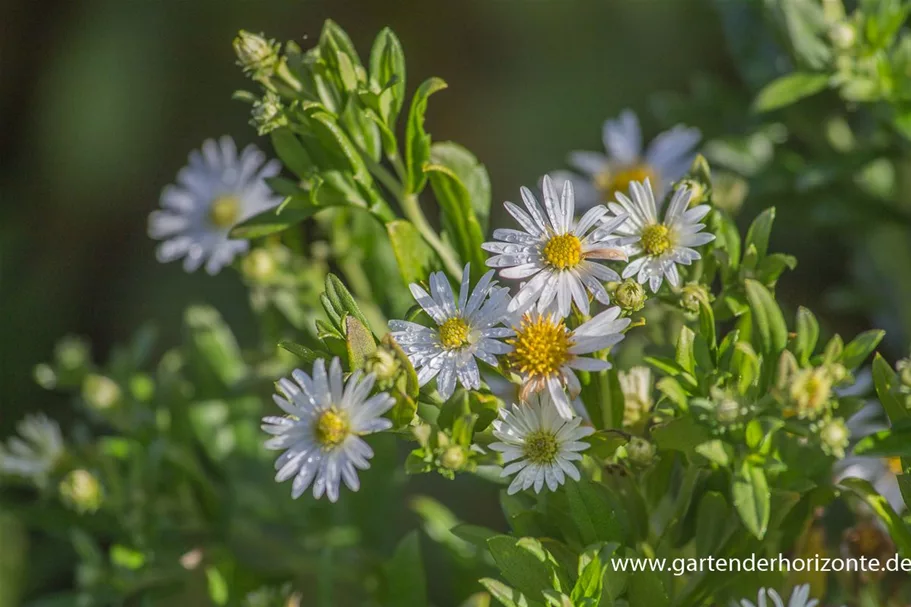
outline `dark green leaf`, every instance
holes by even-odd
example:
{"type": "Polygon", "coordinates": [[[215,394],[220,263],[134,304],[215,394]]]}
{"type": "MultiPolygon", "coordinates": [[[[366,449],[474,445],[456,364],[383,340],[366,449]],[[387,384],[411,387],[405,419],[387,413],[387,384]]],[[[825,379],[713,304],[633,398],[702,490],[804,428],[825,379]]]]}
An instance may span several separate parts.
{"type": "Polygon", "coordinates": [[[759,93],[753,105],[754,110],[758,112],[765,112],[781,108],[792,104],[804,98],[815,94],[825,89],[829,81],[829,75],[820,73],[795,72],[776,79],[764,87],[759,93]]]}
{"type": "Polygon", "coordinates": [[[453,142],[439,142],[432,145],[430,155],[430,163],[445,166],[456,175],[464,186],[467,192],[482,232],[486,235],[491,203],[491,188],[489,176],[485,166],[479,162],[473,154],[462,146],[453,142]]]}
{"type": "Polygon", "coordinates": [[[388,588],[388,594],[383,604],[392,607],[426,607],[428,603],[427,599],[426,582],[420,547],[420,537],[417,531],[412,531],[400,541],[391,560],[387,563],[385,570],[388,588]]]}
{"type": "Polygon", "coordinates": [[[413,96],[406,129],[406,167],[408,175],[408,181],[406,185],[406,194],[418,194],[423,190],[427,178],[424,172],[424,165],[430,160],[431,139],[424,129],[424,122],[427,106],[428,97],[432,94],[447,87],[446,83],[438,78],[430,78],[422,83],[413,96]]]}
{"type": "Polygon", "coordinates": [[[770,494],[764,470],[757,465],[749,461],[744,461],[733,480],[732,491],[734,506],[748,530],[759,539],[763,538],[767,530],[770,514],[770,494]]]}
{"type": "Polygon", "coordinates": [[[426,242],[416,228],[408,220],[398,219],[385,224],[387,229],[398,266],[406,284],[417,283],[427,280],[431,273],[440,269],[441,265],[438,257],[426,242]]]}
{"type": "Polygon", "coordinates": [[[877,347],[885,334],[885,331],[879,330],[869,330],[859,335],[845,346],[841,358],[842,364],[848,369],[854,369],[860,366],[877,347]]]}

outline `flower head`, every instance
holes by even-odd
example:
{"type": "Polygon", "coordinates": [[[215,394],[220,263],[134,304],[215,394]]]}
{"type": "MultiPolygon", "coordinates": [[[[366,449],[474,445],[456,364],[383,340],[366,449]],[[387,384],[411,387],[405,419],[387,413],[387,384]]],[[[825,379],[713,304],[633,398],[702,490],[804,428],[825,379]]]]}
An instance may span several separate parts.
{"type": "Polygon", "coordinates": [[[8,439],[6,445],[0,444],[0,472],[29,478],[37,482],[43,482],[64,453],[64,441],[58,424],[41,413],[28,415],[17,424],[18,436],[13,436],[8,439]]]}
{"type": "Polygon", "coordinates": [[[512,347],[508,355],[509,365],[522,377],[523,387],[520,396],[525,401],[531,393],[547,390],[559,412],[566,419],[571,419],[574,414],[569,400],[579,394],[581,386],[573,370],[602,371],[611,368],[611,363],[597,358],[581,356],[606,349],[620,342],[624,337],[623,331],[631,322],[629,318],[619,318],[620,308],[615,306],[604,311],[571,331],[562,320],[551,315],[534,312],[523,315],[514,328],[515,337],[507,342],[512,347]],[[569,390],[569,398],[564,390],[569,390]]]}
{"type": "Polygon", "coordinates": [[[238,59],[238,65],[242,67],[245,73],[250,73],[255,77],[266,76],[278,62],[279,46],[274,40],[268,40],[261,34],[255,34],[242,29],[232,43],[238,59]]]}
{"type": "MultiPolygon", "coordinates": [[[[768,588],[762,588],[759,592],[756,604],[746,599],[740,601],[741,607],[786,607],[781,597],[774,589],[768,588]],[[767,598],[771,599],[772,605],[768,605],[767,598]]],[[[820,601],[809,598],[810,588],[809,584],[805,584],[800,586],[795,587],[787,603],[787,607],[816,607],[820,601]]]]}
{"type": "Polygon", "coordinates": [[[493,270],[486,273],[471,291],[469,280],[469,266],[465,265],[457,301],[444,273],[438,272],[430,275],[430,294],[417,284],[411,284],[410,289],[417,302],[437,325],[431,328],[404,320],[394,320],[389,323],[394,338],[408,356],[418,373],[419,384],[423,386],[437,376],[437,390],[445,400],[453,394],[457,380],[467,389],[480,389],[480,375],[476,359],[497,366],[496,355],[508,353],[509,347],[496,339],[514,334],[510,329],[499,326],[506,316],[509,303],[508,289],[498,287],[493,280],[493,270]]]}
{"type": "Polygon", "coordinates": [[[651,370],[647,367],[635,366],[626,371],[619,371],[618,378],[624,398],[624,404],[623,427],[629,427],[635,426],[646,419],[653,404],[651,392],[652,386],[651,370]]]}
{"type": "Polygon", "coordinates": [[[292,371],[293,381],[283,378],[278,381],[279,394],[272,399],[288,415],[284,417],[271,416],[263,418],[262,430],[274,436],[264,443],[267,449],[286,450],[275,462],[276,481],[282,482],[293,477],[292,495],[296,500],[312,483],[314,497],[318,499],[325,493],[332,503],[338,499],[341,480],[354,492],[359,488],[357,469],[366,470],[374,453],[361,436],[391,428],[391,422],[380,416],[393,406],[395,400],[383,392],[369,397],[374,385],[374,375],[363,376],[358,370],[344,382],[339,358],[333,358],[328,371],[323,358],[314,363],[312,377],[301,370],[292,371]]]}
{"type": "Polygon", "coordinates": [[[686,173],[695,155],[694,149],[700,140],[700,130],[678,125],[656,137],[644,151],[638,119],[633,111],[625,110],[618,119],[605,121],[603,128],[603,141],[607,154],[579,151],[570,154],[567,162],[584,176],[568,171],[557,171],[552,175],[558,183],[569,181],[575,186],[579,206],[584,208],[614,200],[617,192],[626,193],[633,182],[641,182],[648,178],[655,186],[657,195],[662,197],[673,182],[677,181],[686,173]]]}
{"type": "Polygon", "coordinates": [[[211,139],[204,141],[201,151],[195,150],[189,154],[189,164],[178,173],[177,184],[166,187],[161,196],[162,209],[154,211],[149,218],[148,233],[154,239],[163,241],[157,248],[157,258],[164,263],[184,258],[183,266],[188,271],[194,271],[204,264],[208,274],[215,274],[224,266],[230,263],[238,253],[245,252],[249,247],[248,241],[231,239],[228,233],[233,226],[250,217],[278,205],[282,199],[273,195],[264,179],[276,176],[282,167],[276,159],[266,162],[264,154],[251,144],[238,155],[234,140],[226,136],[217,142],[211,139]]]}
{"type": "Polygon", "coordinates": [[[497,229],[493,234],[495,241],[483,243],[482,248],[494,254],[487,262],[488,266],[500,269],[500,277],[527,280],[521,287],[513,301],[511,310],[525,310],[536,303],[540,312],[552,311],[562,319],[570,314],[572,302],[585,315],[590,311],[589,293],[602,303],[609,303],[611,298],[601,282],[620,280],[619,274],[595,260],[626,260],[626,254],[619,248],[622,243],[614,231],[627,219],[623,216],[603,221],[608,212],[604,206],[598,206],[588,211],[577,222],[574,218],[574,196],[571,183],[565,184],[559,198],[550,177],[545,177],[543,183],[544,211],[530,190],[522,188],[521,193],[527,212],[511,202],[505,203],[506,210],[521,224],[523,230],[497,229]]]}
{"type": "Polygon", "coordinates": [[[577,482],[581,477],[573,462],[582,459],[580,453],[590,446],[581,439],[595,432],[592,427],[581,426],[582,418],[575,416],[567,420],[561,417],[547,395],[540,395],[523,404],[516,404],[500,410],[500,418],[493,422],[493,434],[500,442],[490,443],[490,448],[501,453],[505,465],[501,477],[516,475],[506,492],[510,494],[533,487],[538,494],[545,485],[553,492],[564,482],[566,475],[577,482]]]}
{"type": "Polygon", "coordinates": [[[619,192],[616,196],[617,201],[607,204],[616,217],[628,216],[628,220],[617,228],[618,233],[631,239],[632,243],[626,246],[627,253],[638,258],[628,264],[623,273],[624,278],[635,276],[641,284],[648,282],[651,290],[656,293],[665,277],[674,288],[680,285],[680,278],[676,264],[688,265],[702,256],[693,248],[714,240],[715,235],[701,232],[705,224],[698,223],[710,210],[709,205],[701,205],[688,209],[690,194],[684,187],[676,190],[663,216],[659,219],[660,206],[656,204],[650,182],[647,178],[643,183],[635,182],[630,185],[630,198],[619,192]]]}

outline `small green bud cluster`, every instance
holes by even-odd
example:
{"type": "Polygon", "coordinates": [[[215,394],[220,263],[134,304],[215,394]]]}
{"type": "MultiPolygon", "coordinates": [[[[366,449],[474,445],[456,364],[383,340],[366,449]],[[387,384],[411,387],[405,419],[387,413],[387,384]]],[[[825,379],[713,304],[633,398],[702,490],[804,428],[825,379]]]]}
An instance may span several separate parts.
{"type": "Polygon", "coordinates": [[[618,306],[626,314],[637,312],[644,307],[648,297],[643,285],[633,278],[629,278],[621,282],[612,282],[607,284],[607,289],[611,296],[611,301],[618,306]]]}
{"type": "Polygon", "coordinates": [[[850,433],[843,419],[839,417],[830,417],[816,424],[812,429],[816,431],[819,437],[823,451],[840,459],[845,457],[845,451],[849,444],[850,433]]]}
{"type": "Polygon", "coordinates": [[[76,469],[68,473],[60,483],[58,490],[63,503],[80,514],[96,512],[103,502],[104,493],[101,484],[95,475],[85,469],[76,469]]]}

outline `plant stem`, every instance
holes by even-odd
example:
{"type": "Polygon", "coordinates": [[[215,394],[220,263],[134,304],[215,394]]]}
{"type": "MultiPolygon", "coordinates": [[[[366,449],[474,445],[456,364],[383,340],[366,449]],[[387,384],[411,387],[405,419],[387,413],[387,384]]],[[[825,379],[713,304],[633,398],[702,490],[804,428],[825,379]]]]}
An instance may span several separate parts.
{"type": "Polygon", "coordinates": [[[461,276],[462,268],[452,249],[441,240],[439,236],[429,223],[421,209],[416,194],[406,194],[401,199],[401,205],[406,218],[413,224],[425,240],[434,250],[440,258],[446,270],[452,277],[457,279],[461,276]]]}

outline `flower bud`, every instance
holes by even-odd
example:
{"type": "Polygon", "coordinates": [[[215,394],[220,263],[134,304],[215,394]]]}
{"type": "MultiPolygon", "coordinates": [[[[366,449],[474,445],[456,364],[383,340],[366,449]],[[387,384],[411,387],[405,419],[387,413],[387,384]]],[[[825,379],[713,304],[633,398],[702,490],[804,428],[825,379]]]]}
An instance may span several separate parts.
{"type": "Polygon", "coordinates": [[[238,63],[245,73],[251,73],[256,77],[267,75],[278,61],[279,45],[272,40],[266,40],[262,34],[255,34],[241,30],[233,42],[233,46],[238,59],[238,63]]]}
{"type": "Polygon", "coordinates": [[[646,419],[652,406],[651,385],[651,372],[649,368],[638,366],[625,371],[619,371],[618,378],[624,398],[624,404],[623,427],[629,427],[636,426],[646,419]]]}
{"type": "Polygon", "coordinates": [[[375,374],[378,390],[386,390],[393,386],[400,374],[401,370],[401,362],[393,351],[381,343],[367,358],[364,364],[364,368],[365,372],[375,374]]]}
{"type": "Polygon", "coordinates": [[[689,207],[694,207],[699,205],[706,201],[707,197],[707,188],[703,183],[691,178],[685,178],[678,183],[677,188],[686,188],[690,193],[690,198],[688,204],[689,207]]]}
{"type": "Polygon", "coordinates": [[[911,359],[906,358],[898,361],[896,365],[896,370],[902,385],[906,389],[911,389],[911,359]]]}
{"type": "Polygon", "coordinates": [[[793,378],[790,385],[789,394],[791,403],[799,417],[803,419],[815,419],[821,416],[826,410],[832,394],[832,379],[825,368],[813,368],[809,369],[801,369],[793,378]]]}
{"type": "Polygon", "coordinates": [[[59,341],[55,347],[55,358],[58,365],[63,369],[69,371],[77,370],[90,363],[90,348],[87,342],[83,339],[77,337],[69,336],[59,341]]]}
{"type": "Polygon", "coordinates": [[[653,463],[656,453],[656,449],[654,445],[645,439],[638,437],[632,437],[625,447],[630,463],[639,467],[645,467],[649,466],[653,463]]]}
{"type": "Polygon", "coordinates": [[[67,474],[59,485],[60,498],[67,506],[81,514],[96,512],[103,501],[103,492],[100,482],[93,474],[83,469],[76,469],[67,474]]]}
{"type": "Polygon", "coordinates": [[[743,410],[739,402],[733,398],[725,397],[716,403],[715,412],[715,420],[722,426],[732,426],[740,420],[743,410]]]}
{"type": "Polygon", "coordinates": [[[835,24],[829,29],[828,34],[830,40],[837,49],[843,50],[847,50],[853,47],[857,38],[857,33],[855,28],[852,24],[845,22],[840,22],[835,24]]]}
{"type": "Polygon", "coordinates": [[[255,102],[253,106],[252,113],[251,126],[255,127],[259,135],[265,135],[274,130],[282,126],[287,125],[288,121],[285,115],[280,97],[271,91],[267,91],[263,98],[255,102]]]}
{"type": "Polygon", "coordinates": [[[707,290],[703,285],[696,283],[692,283],[687,285],[682,289],[680,297],[680,305],[687,311],[695,314],[699,312],[700,308],[700,301],[709,302],[709,294],[707,290]]]}
{"type": "Polygon", "coordinates": [[[106,376],[95,374],[89,374],[83,382],[82,389],[82,395],[84,400],[91,408],[101,411],[109,409],[115,406],[121,398],[122,392],[118,384],[114,381],[106,376]]]}
{"type": "Polygon", "coordinates": [[[269,250],[265,248],[255,248],[242,261],[241,268],[244,275],[247,279],[253,282],[265,282],[275,274],[277,268],[277,264],[275,258],[269,250]]]}
{"type": "Polygon", "coordinates": [[[840,459],[845,456],[845,450],[849,444],[849,432],[842,418],[833,418],[823,423],[819,428],[819,436],[824,452],[834,455],[840,459]]]}
{"type": "Polygon", "coordinates": [[[468,459],[467,455],[465,452],[464,448],[458,445],[450,445],[445,449],[440,457],[440,465],[447,470],[456,471],[461,470],[465,465],[468,459]]]}
{"type": "Polygon", "coordinates": [[[643,286],[633,278],[629,278],[620,283],[612,283],[609,287],[613,303],[620,307],[624,312],[628,313],[637,312],[643,308],[647,299],[647,295],[643,286]]]}

